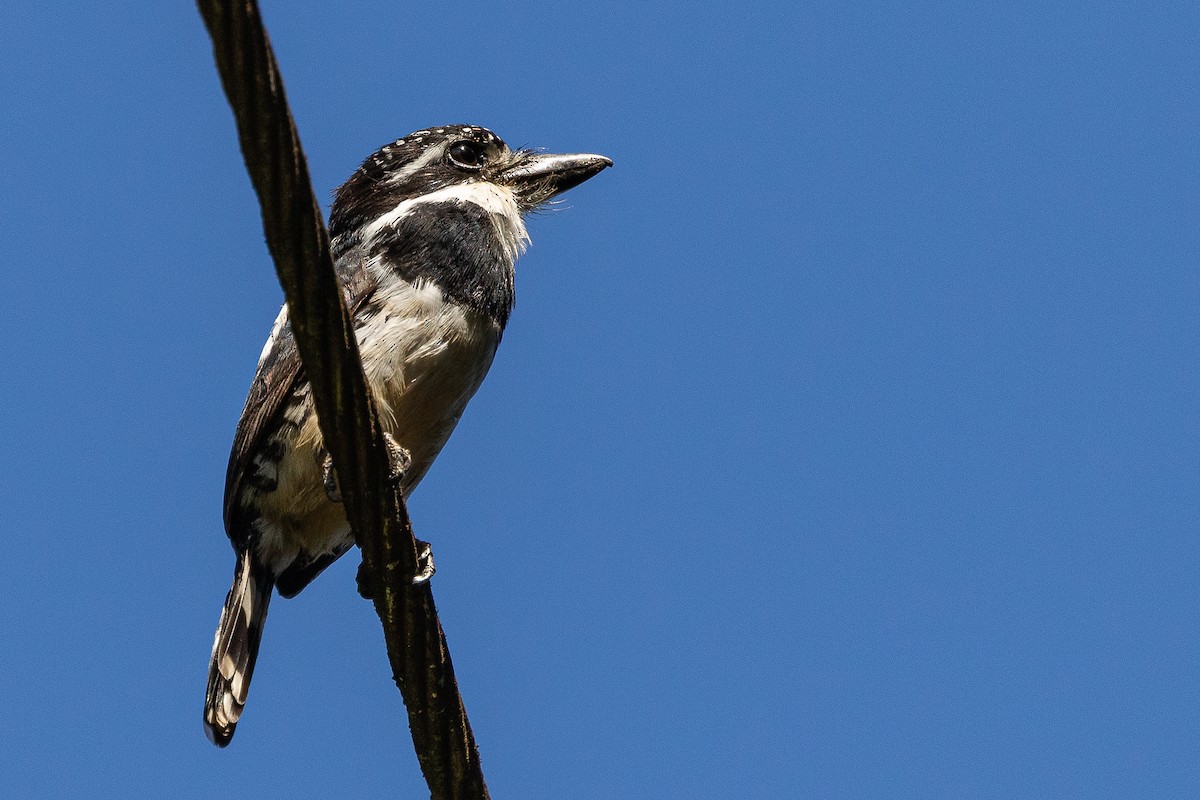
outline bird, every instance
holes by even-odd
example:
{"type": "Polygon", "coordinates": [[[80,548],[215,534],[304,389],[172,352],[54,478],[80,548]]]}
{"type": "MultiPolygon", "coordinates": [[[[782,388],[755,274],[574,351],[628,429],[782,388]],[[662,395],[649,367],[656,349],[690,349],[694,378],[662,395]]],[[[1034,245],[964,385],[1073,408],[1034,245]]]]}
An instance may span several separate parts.
{"type": "MultiPolygon", "coordinates": [[[[592,154],[550,154],[523,148],[511,149],[490,129],[472,125],[448,125],[415,131],[376,150],[335,193],[330,215],[330,251],[348,302],[363,367],[379,415],[395,478],[405,498],[417,486],[446,442],[489,369],[514,305],[514,264],[529,242],[524,217],[613,164],[608,157],[592,154]]],[[[243,713],[272,594],[291,599],[355,543],[337,490],[336,469],[328,455],[284,303],[265,344],[235,434],[227,472],[223,512],[225,528],[236,555],[234,576],[215,634],[206,689],[204,725],[208,738],[219,747],[228,746],[243,713]]]]}

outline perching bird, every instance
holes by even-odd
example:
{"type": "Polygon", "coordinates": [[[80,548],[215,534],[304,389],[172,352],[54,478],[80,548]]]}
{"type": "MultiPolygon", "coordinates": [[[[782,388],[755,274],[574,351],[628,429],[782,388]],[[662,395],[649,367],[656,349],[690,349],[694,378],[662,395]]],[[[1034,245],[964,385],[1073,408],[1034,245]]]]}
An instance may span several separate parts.
{"type": "MultiPolygon", "coordinates": [[[[339,279],[346,290],[362,361],[403,493],[409,494],[432,464],[491,365],[514,302],[514,261],[528,242],[523,216],[611,165],[609,158],[591,154],[551,155],[509,149],[501,139],[482,127],[454,125],[417,131],[374,152],[336,193],[330,220],[331,249],[339,279]]],[[[354,544],[291,330],[285,304],[266,343],[235,435],[226,481],[223,521],[237,555],[234,579],[218,624],[211,659],[204,714],[205,732],[218,747],[228,745],[243,711],[272,591],[290,599],[354,544]]]]}

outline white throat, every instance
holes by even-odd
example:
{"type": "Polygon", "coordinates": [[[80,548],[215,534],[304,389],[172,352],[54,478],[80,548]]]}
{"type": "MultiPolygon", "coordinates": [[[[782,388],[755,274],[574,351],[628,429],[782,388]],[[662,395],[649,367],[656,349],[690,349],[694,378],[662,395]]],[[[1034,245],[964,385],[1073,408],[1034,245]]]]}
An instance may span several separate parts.
{"type": "Polygon", "coordinates": [[[415,198],[406,199],[365,227],[363,231],[362,244],[369,252],[377,237],[421,205],[452,202],[473,204],[488,212],[497,230],[498,235],[511,262],[525,249],[529,242],[529,237],[515,197],[509,188],[485,181],[477,181],[443,188],[415,198]]]}

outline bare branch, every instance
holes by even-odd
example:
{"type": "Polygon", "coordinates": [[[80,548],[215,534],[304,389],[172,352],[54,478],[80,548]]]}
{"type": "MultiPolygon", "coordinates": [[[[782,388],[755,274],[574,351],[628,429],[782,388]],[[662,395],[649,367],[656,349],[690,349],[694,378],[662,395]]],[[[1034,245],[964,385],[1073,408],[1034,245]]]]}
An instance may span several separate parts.
{"type": "Polygon", "coordinates": [[[414,746],[433,798],[488,798],[473,735],[457,688],[450,657],[428,584],[412,587],[411,578],[417,571],[416,546],[402,496],[387,480],[389,462],[378,418],[365,381],[352,326],[330,256],[327,235],[279,73],[255,0],[199,0],[198,4],[213,41],[215,57],[227,97],[234,111],[245,161],[262,208],[264,231],[288,305],[293,330],[312,392],[326,446],[336,465],[346,513],[362,553],[365,573],[384,632],[394,678],[406,703],[414,746]]]}

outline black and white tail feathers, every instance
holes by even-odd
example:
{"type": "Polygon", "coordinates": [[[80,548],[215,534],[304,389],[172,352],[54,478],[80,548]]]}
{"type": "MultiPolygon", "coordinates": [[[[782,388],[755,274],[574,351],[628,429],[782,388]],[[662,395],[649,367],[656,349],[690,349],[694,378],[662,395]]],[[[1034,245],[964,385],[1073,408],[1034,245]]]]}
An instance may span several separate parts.
{"type": "Polygon", "coordinates": [[[247,552],[239,552],[232,586],[226,600],[216,632],[210,665],[205,704],[204,723],[206,735],[217,746],[224,747],[231,741],[235,728],[244,708],[274,585],[273,576],[247,552]]]}

